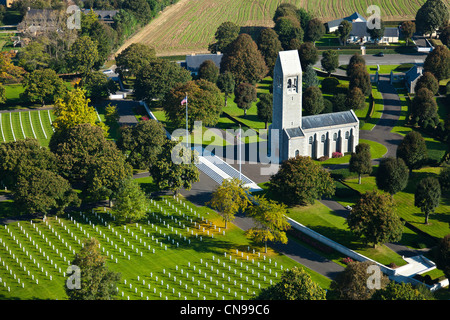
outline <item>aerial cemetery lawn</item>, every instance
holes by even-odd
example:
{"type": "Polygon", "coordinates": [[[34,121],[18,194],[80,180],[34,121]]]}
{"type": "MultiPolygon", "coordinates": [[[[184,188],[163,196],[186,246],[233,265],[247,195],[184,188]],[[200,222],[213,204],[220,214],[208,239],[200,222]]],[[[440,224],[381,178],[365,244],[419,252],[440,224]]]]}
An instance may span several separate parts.
{"type": "MultiPolygon", "coordinates": [[[[212,211],[203,207],[199,208],[180,198],[166,196],[150,200],[148,214],[145,219],[131,223],[117,223],[108,208],[100,207],[86,211],[69,212],[62,216],[55,216],[42,219],[20,220],[3,225],[0,229],[0,296],[4,299],[67,299],[64,289],[67,269],[85,238],[95,237],[100,243],[101,254],[106,257],[108,268],[122,275],[117,285],[117,299],[249,299],[261,289],[279,280],[283,270],[300,265],[288,258],[271,250],[264,254],[263,246],[255,245],[245,237],[244,232],[230,223],[225,231],[222,219],[212,211]]],[[[330,280],[308,270],[314,280],[327,289],[330,280]]]]}

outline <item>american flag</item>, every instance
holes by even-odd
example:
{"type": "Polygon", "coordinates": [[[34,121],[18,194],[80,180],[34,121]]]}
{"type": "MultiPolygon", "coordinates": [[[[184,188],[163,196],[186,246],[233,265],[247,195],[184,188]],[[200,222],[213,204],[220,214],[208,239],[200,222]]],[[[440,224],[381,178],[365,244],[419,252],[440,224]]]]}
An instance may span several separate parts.
{"type": "Polygon", "coordinates": [[[181,105],[183,105],[188,102],[188,100],[187,96],[181,101],[181,105]]]}

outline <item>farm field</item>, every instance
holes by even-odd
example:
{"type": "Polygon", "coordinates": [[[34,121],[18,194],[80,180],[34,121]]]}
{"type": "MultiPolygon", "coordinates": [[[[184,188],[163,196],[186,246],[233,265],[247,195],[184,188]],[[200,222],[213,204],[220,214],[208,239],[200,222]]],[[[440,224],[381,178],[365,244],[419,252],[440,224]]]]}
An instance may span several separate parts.
{"type": "MultiPolygon", "coordinates": [[[[105,207],[86,212],[71,212],[63,216],[11,223],[0,228],[0,296],[4,299],[66,299],[64,290],[66,270],[85,237],[95,237],[100,243],[100,252],[106,258],[109,269],[121,273],[121,279],[117,285],[118,299],[181,300],[187,299],[212,300],[248,299],[262,288],[279,279],[283,270],[295,266],[302,267],[290,259],[270,250],[265,254],[261,253],[262,247],[256,247],[245,237],[243,231],[231,224],[225,232],[224,223],[218,215],[203,207],[196,207],[182,200],[168,196],[150,201],[148,216],[140,222],[124,224],[116,223],[105,207]]],[[[330,280],[308,270],[315,281],[326,289],[330,280]]],[[[148,181],[140,180],[144,185],[148,181]]]]}
{"type": "Polygon", "coordinates": [[[0,142],[6,142],[24,139],[27,138],[34,138],[38,140],[42,146],[48,146],[50,138],[53,133],[53,129],[51,123],[53,121],[54,117],[53,113],[49,110],[34,110],[32,111],[6,112],[0,113],[0,142]]]}
{"type": "Polygon", "coordinates": [[[366,10],[369,5],[378,5],[381,9],[382,18],[387,21],[412,19],[425,0],[400,0],[396,2],[377,0],[372,1],[364,0],[353,1],[339,0],[322,1],[318,0],[253,0],[249,1],[237,0],[180,0],[179,2],[167,8],[147,26],[126,42],[119,49],[117,54],[134,42],[144,43],[155,47],[158,56],[165,56],[207,52],[208,44],[214,41],[214,34],[220,24],[226,21],[231,21],[243,27],[273,27],[272,18],[278,5],[283,2],[294,4],[311,12],[325,22],[347,16],[357,11],[362,15],[368,17],[366,10]]]}

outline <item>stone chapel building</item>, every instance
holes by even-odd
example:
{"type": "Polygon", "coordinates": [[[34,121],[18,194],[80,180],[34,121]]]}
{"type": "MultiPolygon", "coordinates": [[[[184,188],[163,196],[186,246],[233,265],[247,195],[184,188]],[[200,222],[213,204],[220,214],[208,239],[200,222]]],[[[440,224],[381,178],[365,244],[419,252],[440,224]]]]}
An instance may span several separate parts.
{"type": "Polygon", "coordinates": [[[276,148],[275,155],[279,155],[279,163],[297,155],[306,156],[317,159],[323,156],[332,157],[332,153],[337,151],[343,153],[354,152],[356,146],[359,142],[359,121],[353,110],[308,116],[302,117],[302,70],[297,50],[280,51],[274,68],[273,85],[273,116],[272,123],[269,129],[269,139],[278,139],[278,143],[271,141],[270,145],[276,148]],[[276,130],[277,135],[271,130],[276,130]]]}

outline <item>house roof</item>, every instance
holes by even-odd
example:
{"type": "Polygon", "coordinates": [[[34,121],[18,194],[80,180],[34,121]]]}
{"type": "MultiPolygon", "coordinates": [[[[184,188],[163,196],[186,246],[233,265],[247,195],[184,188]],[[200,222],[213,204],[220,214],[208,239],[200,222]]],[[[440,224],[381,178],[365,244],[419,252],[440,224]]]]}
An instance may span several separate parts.
{"type": "Polygon", "coordinates": [[[187,55],[186,58],[186,69],[190,71],[198,71],[202,63],[207,60],[212,60],[216,65],[216,66],[220,68],[220,64],[223,56],[223,54],[196,54],[194,55],[187,55]]]}
{"type": "Polygon", "coordinates": [[[367,20],[361,15],[357,12],[354,12],[353,14],[349,16],[344,18],[346,20],[352,22],[355,20],[359,19],[363,21],[363,22],[367,22],[367,20]]]}
{"type": "MultiPolygon", "coordinates": [[[[365,37],[370,37],[370,35],[367,30],[367,23],[365,22],[353,22],[352,25],[352,31],[350,32],[350,36],[365,37]]],[[[387,37],[397,37],[399,36],[399,32],[398,28],[394,27],[386,27],[385,30],[384,36],[387,37]]]]}
{"type": "Polygon", "coordinates": [[[342,112],[338,112],[314,115],[302,117],[302,129],[309,130],[307,129],[312,129],[324,127],[344,125],[345,124],[350,124],[357,123],[358,119],[352,111],[344,111],[342,112]]]}
{"type": "MultiPolygon", "coordinates": [[[[99,10],[93,9],[94,13],[101,19],[113,19],[113,18],[118,12],[118,10],[99,10]]],[[[82,12],[86,14],[90,12],[92,10],[90,9],[82,9],[82,12]]]]}
{"type": "Polygon", "coordinates": [[[423,72],[423,68],[416,65],[415,64],[412,68],[405,73],[405,78],[408,82],[412,82],[419,78],[421,76],[423,72]]]}
{"type": "Polygon", "coordinates": [[[367,20],[361,15],[357,12],[354,12],[354,13],[347,17],[334,20],[327,22],[328,28],[338,27],[340,23],[344,20],[346,20],[350,22],[352,22],[355,20],[359,19],[363,21],[363,22],[367,22],[367,20]]]}
{"type": "Polygon", "coordinates": [[[328,26],[328,28],[331,28],[338,27],[340,24],[344,19],[340,18],[342,19],[338,19],[330,21],[326,23],[328,26]]]}

